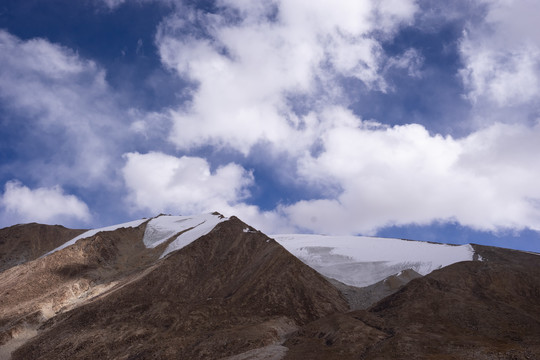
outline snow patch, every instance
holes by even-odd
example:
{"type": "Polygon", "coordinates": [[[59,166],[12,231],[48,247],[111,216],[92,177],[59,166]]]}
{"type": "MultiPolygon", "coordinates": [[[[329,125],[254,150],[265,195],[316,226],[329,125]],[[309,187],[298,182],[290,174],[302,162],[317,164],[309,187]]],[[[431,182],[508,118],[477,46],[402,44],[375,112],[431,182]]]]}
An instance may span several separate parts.
{"type": "Polygon", "coordinates": [[[346,284],[359,287],[368,286],[406,269],[412,269],[420,274],[425,275],[435,270],[457,262],[473,260],[474,250],[471,245],[462,245],[458,246],[397,239],[354,236],[333,236],[290,234],[272,235],[276,241],[309,266],[326,276],[336,279],[346,284]]]}
{"type": "Polygon", "coordinates": [[[122,228],[127,228],[136,227],[148,220],[146,219],[141,219],[119,224],[110,226],[96,229],[89,230],[83,233],[72,239],[60,246],[52,250],[43,256],[46,256],[63,249],[74,244],[79,240],[85,238],[91,237],[95,235],[100,232],[107,231],[113,231],[122,228]]]}
{"type": "Polygon", "coordinates": [[[195,216],[167,216],[161,215],[150,220],[142,219],[111,226],[90,230],[72,239],[43,256],[46,256],[74,244],[81,239],[91,237],[102,231],[113,231],[121,228],[136,227],[147,221],[148,221],[143,238],[144,245],[148,248],[153,248],[163,243],[172,237],[177,236],[169,245],[161,256],[161,258],[173,251],[180,249],[202,236],[208,233],[219,223],[229,219],[219,215],[207,214],[195,216]]]}
{"type": "Polygon", "coordinates": [[[206,235],[218,224],[229,219],[221,216],[210,214],[195,216],[162,216],[152,219],[147,226],[147,230],[151,229],[148,233],[148,238],[146,232],[143,240],[146,247],[154,247],[162,243],[175,234],[181,233],[171,242],[163,253],[160,258],[162,258],[174,251],[181,249],[202,236],[206,235]]]}
{"type": "Polygon", "coordinates": [[[161,244],[175,235],[183,231],[196,227],[205,221],[205,216],[166,216],[162,215],[152,219],[147,225],[143,239],[144,244],[148,248],[153,248],[161,244]]]}

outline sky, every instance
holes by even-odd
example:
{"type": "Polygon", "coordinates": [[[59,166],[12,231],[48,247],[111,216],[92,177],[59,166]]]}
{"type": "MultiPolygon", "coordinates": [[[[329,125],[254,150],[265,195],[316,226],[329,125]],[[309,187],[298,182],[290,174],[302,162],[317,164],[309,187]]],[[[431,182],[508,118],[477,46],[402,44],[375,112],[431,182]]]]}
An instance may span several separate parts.
{"type": "Polygon", "coordinates": [[[537,0],[459,0],[448,2],[432,0],[203,0],[0,0],[0,228],[29,221],[92,229],[161,213],[187,215],[218,211],[227,216],[234,215],[266,233],[300,233],[374,235],[459,244],[476,243],[540,252],[540,31],[537,20],[540,4],[537,0]]]}

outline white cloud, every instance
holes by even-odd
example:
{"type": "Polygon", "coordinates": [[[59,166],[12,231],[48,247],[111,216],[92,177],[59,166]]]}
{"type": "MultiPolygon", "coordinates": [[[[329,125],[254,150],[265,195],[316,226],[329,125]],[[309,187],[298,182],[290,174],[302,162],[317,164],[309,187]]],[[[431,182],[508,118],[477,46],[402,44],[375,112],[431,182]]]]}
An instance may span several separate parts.
{"type": "Polygon", "coordinates": [[[324,152],[317,157],[307,156],[301,160],[299,167],[300,174],[306,181],[341,189],[339,196],[302,201],[280,209],[290,218],[291,223],[305,230],[326,233],[372,233],[386,225],[429,224],[435,221],[456,221],[463,225],[478,229],[494,231],[505,228],[529,228],[540,230],[540,191],[536,184],[540,171],[540,160],[535,156],[540,150],[540,123],[532,129],[526,126],[497,124],[462,139],[429,134],[425,128],[416,124],[388,127],[363,124],[359,126],[340,126],[327,131],[323,137],[324,152]]]}
{"type": "Polygon", "coordinates": [[[390,33],[396,31],[397,27],[403,23],[412,23],[414,16],[419,9],[417,3],[414,1],[388,0],[375,1],[376,11],[376,22],[378,27],[382,28],[385,32],[390,33]]]}
{"type": "Polygon", "coordinates": [[[540,94],[540,37],[535,29],[537,24],[537,15],[540,11],[540,5],[539,1],[523,0],[495,0],[493,1],[481,1],[487,7],[487,11],[484,22],[472,23],[464,34],[460,44],[460,51],[465,67],[459,72],[467,89],[467,97],[475,103],[480,101],[487,101],[491,104],[500,107],[533,104],[540,94]]]}
{"type": "MultiPolygon", "coordinates": [[[[116,165],[115,156],[120,157],[116,149],[119,144],[126,141],[126,137],[129,133],[126,112],[119,107],[115,95],[106,82],[105,73],[95,62],[82,58],[75,52],[67,48],[43,39],[22,40],[0,29],[0,103],[8,115],[3,125],[14,127],[14,122],[26,122],[25,143],[32,143],[34,148],[39,146],[41,156],[35,157],[33,161],[20,165],[19,171],[27,170],[25,176],[40,175],[38,180],[45,184],[76,184],[80,186],[90,186],[97,183],[113,184],[111,169],[116,165]]],[[[28,148],[21,145],[22,152],[28,148]]]]}
{"type": "Polygon", "coordinates": [[[395,68],[400,69],[406,69],[409,76],[418,78],[422,76],[421,72],[421,68],[423,64],[424,60],[423,56],[419,52],[419,51],[411,48],[411,49],[406,50],[403,54],[390,58],[387,63],[386,66],[387,69],[395,68]]]}
{"type": "Polygon", "coordinates": [[[42,188],[31,189],[16,181],[10,181],[5,184],[4,192],[0,199],[0,203],[3,216],[21,221],[49,223],[79,220],[85,222],[90,221],[91,217],[89,210],[86,204],[75,196],[71,195],[65,194],[61,187],[57,186],[50,188],[42,188]]]}
{"type": "MultiPolygon", "coordinates": [[[[538,175],[538,164],[529,157],[527,162],[515,152],[507,151],[516,171],[523,175],[518,178],[495,173],[509,166],[502,159],[488,156],[508,146],[507,134],[515,133],[512,147],[527,146],[525,152],[536,153],[538,146],[527,140],[527,127],[501,125],[492,119],[489,126],[462,139],[430,134],[422,125],[412,124],[390,127],[362,120],[346,109],[347,100],[339,83],[341,78],[357,78],[373,91],[389,90],[383,75],[391,68],[405,69],[410,77],[420,77],[423,57],[419,50],[409,49],[400,56],[388,59],[379,42],[380,37],[389,38],[404,24],[412,22],[418,9],[415,2],[390,1],[340,2],[331,4],[321,1],[272,1],[265,7],[252,2],[225,0],[219,3],[223,9],[236,9],[241,16],[232,21],[224,15],[194,13],[170,18],[162,24],[157,39],[163,64],[197,83],[191,104],[171,112],[174,124],[170,140],[183,150],[207,144],[234,148],[247,156],[255,144],[265,142],[272,149],[287,153],[297,164],[297,181],[309,188],[328,190],[319,198],[279,206],[273,211],[264,213],[263,226],[295,228],[326,233],[371,233],[386,225],[428,224],[434,221],[455,221],[474,228],[496,231],[501,228],[540,228],[538,204],[540,194],[531,184],[538,175]],[[186,24],[207,22],[206,32],[187,37],[178,37],[186,24]],[[294,111],[288,98],[296,96],[306,103],[307,112],[294,111]],[[491,150],[482,153],[474,144],[483,144],[491,150]]],[[[469,35],[461,39],[460,50],[465,66],[461,73],[469,98],[477,103],[494,103],[500,107],[514,106],[533,101],[538,92],[535,42],[499,43],[499,33],[490,34],[483,26],[470,26],[469,35]]],[[[254,218],[262,214],[258,208],[238,203],[228,208],[254,218]]],[[[488,116],[477,105],[475,116],[488,116]]],[[[493,27],[493,11],[486,17],[493,27]]]]}
{"type": "Polygon", "coordinates": [[[540,64],[538,60],[540,49],[533,46],[525,46],[506,49],[495,49],[472,42],[466,37],[462,40],[461,51],[467,65],[464,69],[460,70],[460,74],[468,91],[467,97],[474,102],[484,98],[501,107],[506,106],[519,105],[536,99],[540,93],[540,86],[538,76],[540,64]]]}
{"type": "Polygon", "coordinates": [[[157,152],[152,152],[147,154],[129,153],[125,155],[126,163],[122,171],[125,183],[129,192],[128,200],[136,210],[149,210],[155,213],[167,211],[178,214],[192,214],[227,209],[242,201],[249,195],[248,188],[253,182],[252,174],[233,162],[219,167],[211,172],[210,165],[205,159],[197,157],[176,157],[157,152]]]}
{"type": "Polygon", "coordinates": [[[134,153],[125,154],[126,163],[122,170],[123,177],[128,191],[126,202],[131,206],[133,211],[145,212],[149,211],[153,214],[164,212],[187,215],[217,211],[226,216],[236,216],[252,226],[267,232],[284,232],[296,230],[294,226],[289,224],[283,213],[276,209],[272,211],[262,211],[257,205],[250,205],[243,202],[250,196],[249,188],[254,185],[254,178],[251,172],[247,171],[238,164],[232,163],[220,166],[213,171],[206,159],[186,156],[177,157],[158,152],[151,152],[146,154],[134,153]]]}
{"type": "Polygon", "coordinates": [[[227,215],[235,215],[266,232],[312,231],[319,233],[350,234],[360,233],[371,234],[388,225],[425,224],[450,221],[477,229],[492,231],[528,228],[540,230],[540,191],[536,184],[540,174],[540,160],[534,155],[540,153],[540,123],[532,128],[522,125],[496,124],[461,139],[430,134],[422,125],[412,124],[389,127],[373,122],[363,121],[344,108],[331,107],[314,116],[318,122],[329,125],[321,131],[321,151],[316,154],[305,153],[298,160],[297,180],[309,188],[327,189],[327,196],[280,206],[271,211],[263,211],[256,206],[244,203],[249,194],[248,189],[256,179],[239,165],[229,164],[211,172],[208,162],[202,158],[184,157],[179,158],[159,153],[140,154],[132,153],[126,155],[127,162],[123,172],[135,208],[148,209],[154,212],[195,213],[217,210],[227,215]]]}
{"type": "Polygon", "coordinates": [[[101,2],[105,5],[110,9],[114,9],[124,3],[127,0],[98,0],[101,2]]]}
{"type": "Polygon", "coordinates": [[[221,14],[208,14],[182,9],[182,13],[170,17],[161,25],[156,39],[163,63],[183,77],[188,77],[198,84],[189,106],[170,112],[175,126],[170,138],[181,150],[208,144],[231,147],[247,155],[255,143],[266,142],[281,148],[285,142],[289,151],[303,151],[313,145],[313,132],[292,108],[288,98],[298,96],[306,98],[308,106],[315,108],[321,103],[327,102],[339,104],[347,101],[337,81],[342,77],[358,78],[370,88],[384,90],[386,85],[381,74],[381,64],[385,56],[379,43],[373,34],[391,34],[402,24],[411,21],[416,10],[415,1],[340,1],[331,3],[324,1],[272,1],[264,4],[233,0],[220,2],[221,14]],[[206,25],[203,34],[186,35],[185,29],[193,23],[206,25]],[[241,18],[232,20],[226,15],[231,11],[237,11],[241,18]]]}
{"type": "MultiPolygon", "coordinates": [[[[540,92],[539,77],[540,36],[528,30],[539,10],[535,1],[490,1],[485,21],[469,25],[458,47],[464,66],[460,73],[475,116],[489,119],[485,126],[460,139],[430,133],[424,126],[416,124],[389,126],[362,120],[346,108],[350,100],[341,84],[344,77],[373,91],[392,91],[383,77],[392,68],[405,69],[410,77],[420,77],[423,58],[419,50],[409,49],[401,55],[389,59],[379,41],[391,38],[399,28],[413,21],[418,9],[415,1],[384,0],[335,2],[295,0],[259,2],[239,0],[218,0],[218,14],[201,13],[177,5],[176,12],[161,23],[155,40],[164,66],[193,83],[191,101],[159,113],[149,113],[139,110],[122,111],[101,67],[66,48],[43,39],[23,41],[0,30],[0,97],[3,107],[23,117],[36,132],[31,139],[37,139],[40,132],[61,134],[43,145],[52,158],[25,165],[29,171],[47,177],[42,184],[115,185],[121,177],[127,193],[125,198],[133,210],[189,214],[215,210],[238,217],[267,232],[307,230],[325,233],[372,233],[386,225],[428,224],[434,221],[455,221],[474,228],[495,231],[502,228],[540,228],[540,190],[535,184],[540,177],[539,146],[540,125],[522,125],[540,92]],[[275,159],[286,157],[288,177],[307,188],[305,200],[279,206],[268,212],[247,203],[250,188],[257,180],[251,172],[235,162],[212,167],[206,158],[165,155],[166,144],[154,142],[166,138],[186,153],[199,146],[237,150],[251,160],[263,151],[268,167],[281,165],[275,159]],[[126,138],[132,135],[148,140],[135,148],[156,150],[148,153],[133,152],[126,138]]],[[[75,219],[89,220],[87,205],[57,187],[42,187],[32,190],[17,182],[9,182],[1,201],[5,214],[21,217],[48,218],[43,206],[26,205],[44,203],[65,204],[50,211],[52,219],[69,215],[61,209],[69,209],[75,219]]],[[[113,9],[123,0],[103,0],[113,9]]]]}
{"type": "Polygon", "coordinates": [[[164,212],[187,215],[217,211],[226,216],[236,216],[252,226],[267,232],[284,232],[297,230],[293,225],[289,224],[283,213],[278,209],[271,211],[262,211],[257,205],[249,205],[244,202],[249,196],[249,189],[254,183],[254,178],[251,172],[247,171],[239,165],[234,163],[223,165],[212,171],[208,162],[204,158],[183,156],[177,157],[157,152],[151,152],[146,154],[134,153],[125,154],[126,163],[122,170],[128,193],[125,201],[131,206],[133,211],[145,212],[149,211],[153,214],[164,212]]]}

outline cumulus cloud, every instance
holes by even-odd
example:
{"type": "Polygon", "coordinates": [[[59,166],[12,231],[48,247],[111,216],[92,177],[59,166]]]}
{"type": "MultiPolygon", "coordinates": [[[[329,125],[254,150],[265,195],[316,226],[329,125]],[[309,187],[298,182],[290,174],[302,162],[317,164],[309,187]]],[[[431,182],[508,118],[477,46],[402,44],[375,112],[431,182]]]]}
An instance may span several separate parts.
{"type": "Polygon", "coordinates": [[[161,25],[156,39],[163,63],[183,77],[189,78],[197,84],[192,101],[188,105],[170,112],[174,125],[170,138],[181,150],[208,144],[231,147],[247,155],[256,143],[263,142],[279,145],[287,142],[291,151],[303,150],[312,145],[313,139],[306,123],[290,103],[290,97],[302,97],[307,107],[316,108],[321,103],[343,103],[348,101],[338,83],[339,78],[347,77],[361,80],[369,89],[386,90],[386,84],[380,72],[385,55],[375,33],[388,36],[403,24],[412,20],[416,9],[413,1],[390,2],[386,1],[339,2],[311,1],[276,1],[258,4],[242,1],[218,1],[221,12],[217,14],[208,14],[185,9],[164,21],[161,25]],[[197,32],[187,30],[195,24],[203,29],[197,32]]]}
{"type": "Polygon", "coordinates": [[[305,230],[326,233],[373,233],[383,226],[413,224],[427,225],[435,221],[449,221],[483,230],[495,231],[505,228],[529,228],[540,230],[540,191],[535,184],[540,172],[540,160],[535,156],[540,150],[540,145],[536,140],[540,134],[540,124],[531,129],[526,126],[496,124],[461,139],[432,135],[422,125],[412,124],[391,127],[367,123],[356,127],[344,126],[333,128],[323,135],[324,152],[318,156],[307,156],[300,161],[299,172],[307,182],[327,183],[330,188],[340,187],[338,196],[302,201],[280,209],[292,223],[305,230]]]}
{"type": "MultiPolygon", "coordinates": [[[[196,83],[191,102],[170,112],[174,125],[169,139],[181,150],[209,144],[236,149],[248,157],[255,144],[266,143],[269,149],[285,152],[296,165],[296,181],[312,189],[324,189],[319,196],[289,204],[282,204],[265,214],[267,226],[292,228],[327,233],[372,233],[387,225],[429,224],[435,221],[455,221],[474,228],[495,231],[501,228],[539,228],[538,192],[530,183],[535,179],[538,164],[529,156],[526,164],[514,151],[510,162],[487,155],[503,151],[513,133],[512,146],[524,146],[523,152],[535,153],[537,146],[528,140],[530,128],[500,124],[494,120],[462,139],[430,133],[424,126],[417,124],[390,126],[363,120],[347,109],[348,100],[341,83],[344,78],[360,80],[369,91],[392,91],[383,75],[392,68],[406,70],[410,77],[422,77],[423,54],[417,49],[407,49],[399,56],[388,58],[379,41],[392,37],[403,25],[412,22],[418,9],[415,2],[374,1],[337,3],[292,1],[273,1],[264,5],[241,1],[218,1],[221,12],[210,14],[193,11],[174,15],[162,23],[156,39],[163,63],[178,74],[196,83]],[[512,171],[524,174],[518,178],[503,173],[513,161],[512,171]],[[185,32],[186,27],[203,23],[201,32],[185,32]]],[[[538,93],[536,39],[522,41],[522,29],[513,28],[513,36],[504,40],[501,34],[516,22],[504,14],[505,2],[490,4],[485,23],[470,25],[458,48],[465,67],[459,72],[465,86],[466,96],[475,104],[493,103],[500,108],[531,103],[538,93]]],[[[238,203],[233,209],[255,218],[261,214],[258,208],[238,203]]],[[[487,116],[477,106],[476,116],[487,116]]]]}
{"type": "Polygon", "coordinates": [[[538,60],[539,48],[525,45],[508,49],[494,49],[488,46],[479,45],[465,37],[462,41],[461,50],[467,65],[460,73],[468,90],[467,96],[471,101],[476,102],[483,98],[499,106],[519,105],[523,103],[527,103],[537,98],[540,90],[538,75],[539,64],[538,60]]]}
{"type": "Polygon", "coordinates": [[[500,107],[528,104],[535,101],[540,93],[540,62],[539,58],[540,48],[540,37],[534,29],[537,23],[536,15],[540,10],[540,2],[527,0],[497,0],[493,1],[481,1],[487,8],[487,12],[483,21],[469,25],[460,42],[460,50],[464,65],[460,73],[467,90],[466,96],[475,103],[480,101],[487,101],[493,105],[500,107]]]}
{"type": "Polygon", "coordinates": [[[253,182],[253,175],[237,164],[229,163],[211,171],[210,165],[204,158],[183,156],[177,157],[157,152],[142,154],[133,152],[125,154],[126,163],[122,170],[124,180],[129,192],[128,200],[135,209],[147,209],[153,212],[168,211],[175,213],[190,214],[226,209],[242,201],[249,195],[248,188],[253,182]]]}
{"type": "MultiPolygon", "coordinates": [[[[383,122],[406,123],[408,119],[363,119],[351,111],[350,86],[359,86],[354,95],[397,91],[385,77],[399,71],[414,80],[429,74],[423,71],[424,61],[434,61],[420,47],[399,49],[400,55],[388,56],[383,47],[402,27],[425,18],[417,16],[420,8],[414,0],[322,1],[280,0],[267,1],[217,0],[211,13],[177,2],[157,30],[155,42],[163,65],[191,85],[178,91],[191,99],[151,113],[141,109],[122,109],[106,81],[105,69],[67,48],[44,39],[22,40],[0,30],[0,105],[27,121],[31,130],[25,143],[36,141],[46,155],[25,165],[28,173],[45,174],[42,185],[75,183],[79,186],[125,186],[123,196],[133,211],[190,214],[217,210],[227,215],[236,215],[267,232],[310,231],[325,233],[373,233],[388,225],[429,224],[435,221],[452,221],[477,229],[496,231],[503,228],[540,228],[540,195],[536,182],[540,176],[539,149],[540,126],[533,113],[540,90],[539,68],[540,36],[529,31],[539,5],[528,0],[480,1],[487,12],[468,24],[457,46],[463,67],[457,74],[463,82],[463,94],[471,101],[471,116],[487,120],[461,138],[431,133],[427,125],[411,124],[391,126],[383,122]],[[291,201],[284,199],[266,212],[250,201],[250,188],[257,186],[257,171],[246,170],[248,163],[263,166],[276,177],[287,171],[286,178],[276,186],[306,188],[291,201]],[[40,133],[55,134],[40,138],[40,133]]],[[[1,199],[4,212],[26,218],[33,208],[11,199],[49,199],[72,211],[75,219],[87,220],[88,209],[79,199],[64,193],[61,187],[42,187],[32,190],[17,182],[9,182],[1,199]]],[[[460,11],[436,13],[436,19],[462,17],[462,2],[449,6],[460,11]]],[[[123,0],[102,0],[113,10],[123,0]]],[[[433,20],[424,27],[437,26],[433,20]]]]}
{"type": "MultiPolygon", "coordinates": [[[[19,170],[27,167],[27,177],[39,172],[42,183],[55,184],[60,182],[88,186],[97,182],[110,181],[111,168],[117,145],[121,142],[124,114],[115,101],[115,96],[109,88],[105,78],[105,71],[92,61],[81,58],[78,54],[67,48],[39,38],[24,41],[0,29],[0,105],[9,112],[2,124],[8,128],[14,128],[24,121],[28,130],[21,141],[39,148],[41,155],[47,154],[47,162],[42,156],[20,165],[19,170]]],[[[26,152],[27,146],[21,146],[21,153],[26,152]]]]}
{"type": "Polygon", "coordinates": [[[126,202],[130,204],[132,211],[138,211],[143,213],[149,211],[153,214],[164,212],[187,215],[217,211],[226,216],[236,216],[252,226],[270,233],[295,231],[299,228],[290,223],[283,212],[278,209],[263,211],[256,205],[251,205],[244,202],[250,197],[249,188],[255,184],[255,179],[252,173],[238,164],[232,163],[220,166],[213,170],[205,158],[184,156],[178,157],[169,155],[159,152],[152,152],[144,154],[134,152],[125,154],[126,163],[122,170],[123,177],[128,191],[126,202]]]}
{"type": "Polygon", "coordinates": [[[10,181],[5,184],[4,192],[0,198],[0,205],[2,209],[3,216],[10,218],[15,218],[21,221],[49,223],[79,220],[86,223],[92,219],[87,205],[82,201],[73,195],[65,194],[62,188],[58,186],[47,188],[43,187],[31,189],[19,182],[19,181],[10,181]]]}

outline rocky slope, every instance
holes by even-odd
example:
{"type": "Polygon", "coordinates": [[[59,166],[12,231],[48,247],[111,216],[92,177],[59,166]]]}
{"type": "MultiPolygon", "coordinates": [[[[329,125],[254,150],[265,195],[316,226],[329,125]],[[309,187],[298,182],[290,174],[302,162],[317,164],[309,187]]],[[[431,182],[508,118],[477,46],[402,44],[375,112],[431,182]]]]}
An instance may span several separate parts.
{"type": "Polygon", "coordinates": [[[15,225],[7,228],[0,229],[0,272],[17,265],[37,258],[84,232],[83,230],[68,229],[62,226],[56,225],[47,225],[32,223],[30,224],[15,225]]]}
{"type": "MultiPolygon", "coordinates": [[[[535,359],[540,356],[540,258],[537,254],[474,245],[465,253],[470,259],[483,260],[457,262],[422,276],[404,266],[413,264],[418,270],[434,265],[426,254],[408,254],[404,262],[392,255],[392,265],[405,269],[367,287],[359,288],[324,277],[305,263],[319,260],[322,252],[335,272],[335,257],[330,250],[308,242],[309,258],[303,262],[283,248],[279,243],[234,217],[227,219],[216,214],[199,217],[164,217],[138,221],[87,233],[88,237],[69,242],[68,246],[55,248],[83,231],[32,224],[0,230],[5,251],[0,263],[4,268],[0,277],[0,359],[227,359],[231,360],[262,359],[535,359]],[[13,244],[23,236],[14,234],[25,234],[23,244],[13,244]],[[13,254],[24,254],[15,263],[13,254]]],[[[347,277],[362,281],[354,272],[353,263],[340,255],[338,266],[345,268],[347,277]]],[[[357,248],[354,261],[363,272],[371,257],[357,248]]],[[[431,249],[435,247],[409,242],[402,248],[431,249]]],[[[376,250],[377,274],[387,269],[376,250]]],[[[294,251],[306,253],[305,247],[296,241],[294,251]]],[[[444,247],[436,247],[437,256],[444,255],[444,247]]],[[[367,239],[370,248],[375,239],[367,239]]],[[[463,250],[450,248],[455,253],[463,250]]]]}
{"type": "Polygon", "coordinates": [[[1,274],[0,284],[10,295],[2,301],[3,328],[18,328],[41,324],[37,335],[12,353],[12,359],[86,359],[95,357],[124,359],[133,358],[175,358],[206,359],[236,355],[261,347],[281,343],[285,336],[307,323],[331,313],[347,311],[348,307],[342,295],[321,276],[263,234],[252,230],[237,218],[219,224],[208,234],[161,260],[162,248],[147,249],[142,242],[143,226],[132,229],[120,229],[110,233],[101,233],[40,259],[11,269],[1,274]],[[58,298],[63,307],[73,305],[71,312],[54,305],[58,298]],[[40,278],[40,284],[29,284],[34,278],[40,278]],[[51,311],[43,311],[48,303],[51,311]],[[50,274],[41,277],[36,272],[50,274]],[[76,308],[73,304],[84,299],[76,308]]]}
{"type": "Polygon", "coordinates": [[[318,320],[303,329],[284,344],[289,350],[285,359],[451,359],[537,359],[540,353],[540,259],[537,255],[507,250],[475,246],[486,261],[464,262],[454,264],[412,281],[396,293],[384,299],[366,311],[359,311],[336,315],[318,320]]]}
{"type": "Polygon", "coordinates": [[[330,278],[328,279],[344,296],[347,300],[351,310],[363,310],[368,308],[382,299],[398,291],[412,280],[422,276],[410,268],[402,271],[398,273],[390,276],[383,280],[371,285],[363,287],[356,287],[347,285],[337,280],[330,278]]]}

